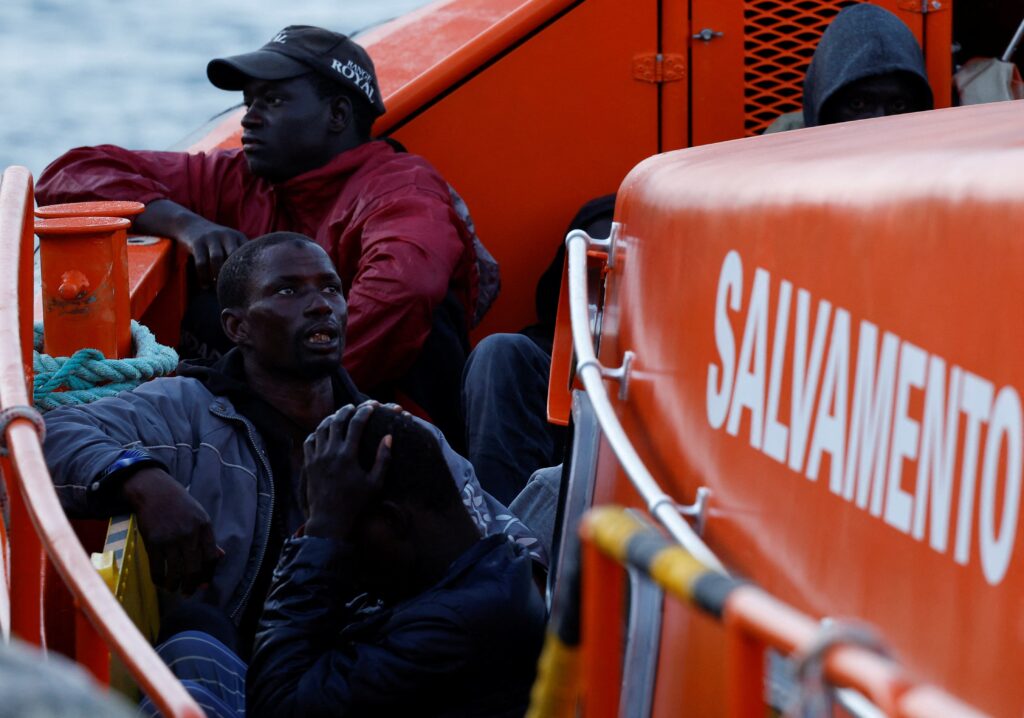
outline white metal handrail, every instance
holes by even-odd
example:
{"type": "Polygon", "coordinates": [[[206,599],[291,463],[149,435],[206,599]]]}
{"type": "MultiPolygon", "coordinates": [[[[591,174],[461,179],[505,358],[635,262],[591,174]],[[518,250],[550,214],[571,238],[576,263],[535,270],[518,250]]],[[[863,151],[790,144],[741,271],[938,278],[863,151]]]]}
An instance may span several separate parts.
{"type": "Polygon", "coordinates": [[[613,408],[603,381],[605,376],[610,370],[602,366],[595,354],[588,313],[587,270],[587,249],[592,246],[609,252],[609,265],[614,262],[615,242],[607,240],[594,240],[585,231],[575,230],[567,235],[569,298],[571,331],[576,355],[576,370],[586,390],[601,429],[627,476],[643,499],[650,513],[688,552],[705,565],[724,574],[726,569],[710,548],[704,543],[679,512],[677,502],[664,492],[646,467],[627,436],[613,408]]]}
{"type": "MultiPolygon", "coordinates": [[[[706,566],[724,574],[728,573],[721,561],[701,539],[679,511],[679,504],[662,490],[632,445],[613,408],[604,384],[604,378],[616,378],[624,382],[627,378],[617,375],[619,370],[603,367],[595,353],[588,312],[587,267],[587,250],[591,248],[608,252],[608,266],[613,266],[618,226],[613,224],[612,236],[607,239],[593,239],[583,230],[573,230],[566,236],[571,332],[576,355],[576,371],[584,386],[601,429],[627,476],[645,502],[650,513],[686,551],[706,566]]],[[[858,718],[875,718],[883,714],[872,702],[853,689],[836,687],[835,694],[838,702],[849,714],[858,718]]]]}
{"type": "Polygon", "coordinates": [[[1024,20],[1022,20],[1008,46],[1001,59],[1004,62],[1011,62],[1014,55],[1024,36],[1024,20]]]}

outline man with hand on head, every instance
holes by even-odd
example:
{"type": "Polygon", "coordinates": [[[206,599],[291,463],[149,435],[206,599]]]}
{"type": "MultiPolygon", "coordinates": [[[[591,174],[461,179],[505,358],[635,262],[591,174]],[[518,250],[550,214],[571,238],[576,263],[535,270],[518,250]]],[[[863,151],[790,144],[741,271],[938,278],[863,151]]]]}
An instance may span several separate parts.
{"type": "MultiPolygon", "coordinates": [[[[546,611],[532,578],[531,561],[524,548],[499,535],[483,538],[462,500],[436,432],[404,411],[370,401],[344,407],[325,419],[304,443],[302,496],[308,518],[301,529],[285,542],[263,610],[252,658],[249,666],[214,637],[200,631],[183,631],[157,649],[208,714],[217,718],[340,716],[520,717],[525,712],[543,639],[546,611]]],[[[155,716],[155,708],[147,700],[141,712],[155,716]]]]}
{"type": "MultiPolygon", "coordinates": [[[[134,511],[149,554],[155,581],[170,591],[161,597],[164,635],[199,625],[246,656],[281,546],[303,521],[299,487],[305,437],[339,407],[364,400],[339,361],[345,346],[346,307],[341,280],[328,254],[316,243],[303,235],[279,232],[247,242],[225,262],[218,284],[224,330],[237,346],[215,362],[184,362],[174,377],[153,380],[131,391],[85,405],[58,409],[48,413],[44,449],[62,506],[72,516],[102,518],[134,511]],[[178,606],[180,591],[195,596],[178,606]]],[[[526,528],[480,489],[469,463],[449,448],[436,428],[423,422],[424,430],[436,436],[450,473],[481,534],[506,533],[527,545],[537,544],[526,528]]]]}
{"type": "MultiPolygon", "coordinates": [[[[471,234],[453,206],[448,185],[425,159],[371,138],[372,124],[385,111],[373,64],[363,48],[342,34],[311,26],[288,26],[255,52],[210,61],[206,71],[211,82],[222,90],[241,91],[245,106],[240,148],[198,153],[131,151],[109,145],[73,149],[44,170],[35,192],[40,204],[89,200],[136,200],[147,206],[134,222],[136,231],[174,238],[188,249],[194,260],[199,282],[208,286],[217,278],[225,259],[252,237],[275,231],[294,231],[313,237],[334,261],[350,311],[344,365],[359,386],[379,399],[390,400],[398,391],[421,407],[451,435],[461,436],[458,395],[477,289],[476,257],[471,234]]],[[[209,292],[193,298],[181,343],[187,356],[215,356],[231,347],[220,332],[216,302],[209,292]]]]}
{"type": "Polygon", "coordinates": [[[543,637],[545,607],[533,584],[529,558],[523,549],[499,536],[481,538],[464,506],[435,436],[410,416],[382,406],[345,407],[324,421],[306,443],[304,472],[309,516],[303,536],[287,541],[260,623],[246,689],[249,716],[371,715],[376,716],[521,716],[525,710],[543,637]],[[365,612],[378,599],[377,611],[365,612]]]}

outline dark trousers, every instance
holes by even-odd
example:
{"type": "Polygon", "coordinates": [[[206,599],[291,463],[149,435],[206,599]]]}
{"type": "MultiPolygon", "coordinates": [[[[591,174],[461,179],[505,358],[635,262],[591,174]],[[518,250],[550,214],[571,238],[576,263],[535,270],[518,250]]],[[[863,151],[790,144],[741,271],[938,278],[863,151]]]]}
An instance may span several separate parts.
{"type": "Polygon", "coordinates": [[[463,378],[462,396],[466,425],[467,454],[483,488],[504,504],[510,504],[536,470],[560,463],[564,444],[565,428],[548,423],[546,405],[551,356],[527,336],[520,334],[494,334],[482,340],[468,357],[463,378]]]}

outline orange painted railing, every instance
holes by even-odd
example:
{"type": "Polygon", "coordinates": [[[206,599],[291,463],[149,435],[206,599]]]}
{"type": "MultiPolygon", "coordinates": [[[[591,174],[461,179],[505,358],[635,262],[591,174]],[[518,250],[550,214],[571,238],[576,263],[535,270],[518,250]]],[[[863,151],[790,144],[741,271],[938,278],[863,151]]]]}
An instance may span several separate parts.
{"type": "MultiPolygon", "coordinates": [[[[581,522],[582,556],[581,629],[581,693],[587,717],[620,715],[621,662],[610,657],[623,655],[623,568],[628,566],[648,576],[669,595],[718,620],[724,626],[725,666],[703,665],[690,669],[708,673],[725,670],[725,716],[736,718],[765,715],[765,652],[767,648],[798,658],[812,650],[822,637],[822,625],[756,586],[729,578],[706,566],[675,544],[618,507],[605,506],[591,510],[581,522]]],[[[839,637],[822,653],[822,676],[831,687],[852,687],[886,715],[901,718],[981,718],[981,713],[934,686],[916,680],[896,661],[839,637]]]]}
{"type": "MultiPolygon", "coordinates": [[[[146,694],[166,716],[189,718],[205,715],[130,620],[96,571],[61,507],[43,456],[40,435],[28,411],[11,419],[3,430],[10,457],[4,459],[3,472],[10,505],[10,526],[4,539],[9,544],[10,565],[6,567],[6,587],[18,586],[10,593],[11,621],[7,627],[23,639],[43,646],[47,642],[41,612],[45,561],[47,557],[74,598],[76,609],[76,658],[103,683],[109,676],[109,653],[117,654],[146,694]]],[[[0,382],[0,406],[5,411],[30,405],[28,382],[31,372],[31,347],[33,307],[33,195],[31,174],[22,167],[7,168],[0,182],[0,382]]]]}

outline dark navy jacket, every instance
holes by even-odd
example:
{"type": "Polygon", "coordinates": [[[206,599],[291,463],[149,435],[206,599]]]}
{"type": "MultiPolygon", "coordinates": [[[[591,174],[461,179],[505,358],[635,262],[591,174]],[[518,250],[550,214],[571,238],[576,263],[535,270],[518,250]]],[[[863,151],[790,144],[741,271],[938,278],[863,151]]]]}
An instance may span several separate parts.
{"type": "Polygon", "coordinates": [[[532,579],[531,562],[523,548],[498,535],[482,539],[452,564],[443,579],[427,591],[394,606],[369,610],[350,584],[351,550],[338,542],[309,536],[287,541],[264,611],[247,675],[247,710],[249,717],[330,716],[512,717],[524,714],[544,634],[545,608],[532,579]]]}

